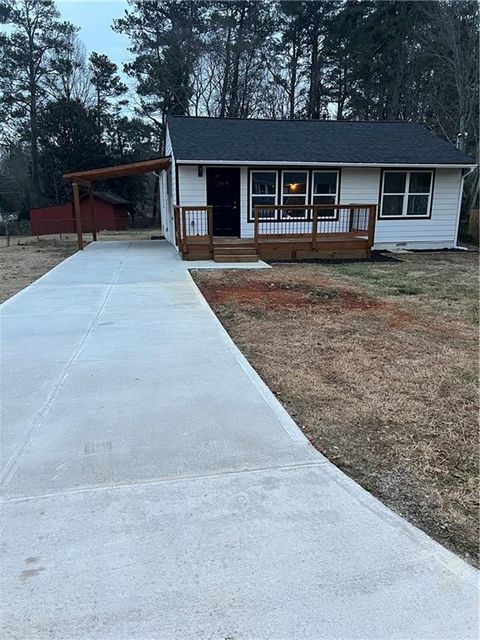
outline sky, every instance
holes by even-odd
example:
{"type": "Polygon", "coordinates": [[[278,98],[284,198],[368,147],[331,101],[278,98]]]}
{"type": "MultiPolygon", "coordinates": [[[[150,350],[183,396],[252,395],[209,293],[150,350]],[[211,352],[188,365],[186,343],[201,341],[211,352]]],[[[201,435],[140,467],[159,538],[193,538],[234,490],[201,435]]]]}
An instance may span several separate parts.
{"type": "Polygon", "coordinates": [[[126,0],[57,0],[56,5],[63,18],[71,22],[76,26],[80,27],[79,38],[86,47],[88,56],[92,51],[105,54],[121,68],[123,64],[131,58],[127,48],[130,42],[126,36],[113,32],[111,28],[113,20],[122,16],[127,6],[126,0]]]}

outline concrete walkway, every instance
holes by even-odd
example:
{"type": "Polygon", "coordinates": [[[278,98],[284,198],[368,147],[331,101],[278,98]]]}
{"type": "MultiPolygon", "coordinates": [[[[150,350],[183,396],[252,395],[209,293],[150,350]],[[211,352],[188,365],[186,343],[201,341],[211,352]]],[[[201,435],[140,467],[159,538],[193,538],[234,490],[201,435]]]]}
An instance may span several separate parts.
{"type": "Polygon", "coordinates": [[[477,572],[376,501],[316,452],[239,353],[193,284],[185,265],[166,242],[97,242],[61,264],[2,306],[2,419],[3,541],[1,600],[2,638],[29,639],[241,640],[390,639],[461,639],[478,637],[475,601],[477,572]]]}

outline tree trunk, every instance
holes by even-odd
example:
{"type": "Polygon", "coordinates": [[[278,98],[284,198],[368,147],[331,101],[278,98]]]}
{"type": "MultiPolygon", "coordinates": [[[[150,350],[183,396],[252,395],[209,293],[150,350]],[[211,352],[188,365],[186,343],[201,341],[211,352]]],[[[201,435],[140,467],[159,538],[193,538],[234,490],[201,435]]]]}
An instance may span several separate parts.
{"type": "Polygon", "coordinates": [[[347,83],[346,80],[347,70],[344,68],[340,68],[339,73],[339,81],[337,101],[337,120],[344,120],[344,112],[346,97],[346,87],[347,83]]]}
{"type": "Polygon", "coordinates": [[[320,84],[321,72],[319,56],[319,38],[318,27],[314,26],[312,29],[311,46],[311,56],[310,79],[309,96],[307,108],[307,118],[312,119],[318,119],[320,116],[320,84]]]}
{"type": "Polygon", "coordinates": [[[230,68],[231,48],[231,27],[228,28],[226,47],[225,67],[223,80],[220,101],[220,117],[224,118],[226,114],[226,104],[228,91],[229,79],[230,68]]]}
{"type": "Polygon", "coordinates": [[[228,117],[238,117],[238,100],[239,74],[240,62],[243,45],[243,32],[246,8],[243,6],[240,16],[237,34],[236,45],[235,44],[236,51],[233,68],[233,75],[230,92],[230,96],[228,112],[228,117]]]}
{"type": "Polygon", "coordinates": [[[97,122],[97,142],[100,147],[101,143],[101,100],[100,91],[97,87],[97,106],[96,110],[97,122]]]}
{"type": "Polygon", "coordinates": [[[39,204],[40,188],[39,163],[38,140],[38,124],[37,101],[37,91],[35,74],[34,51],[34,46],[32,37],[30,35],[29,40],[29,94],[30,92],[29,103],[30,134],[31,152],[31,163],[33,190],[34,207],[39,204]]]}
{"type": "MultiPolygon", "coordinates": [[[[299,49],[298,45],[295,40],[292,44],[292,56],[290,77],[289,90],[289,118],[293,120],[295,116],[296,94],[296,90],[298,67],[298,53],[299,49]]],[[[296,35],[295,38],[296,41],[296,35]]]]}
{"type": "Polygon", "coordinates": [[[55,196],[55,200],[56,204],[61,204],[60,200],[57,177],[57,169],[56,165],[55,158],[52,157],[52,183],[54,188],[55,196]]]}
{"type": "Polygon", "coordinates": [[[34,191],[34,204],[38,205],[40,193],[39,161],[38,144],[37,108],[36,101],[36,93],[34,92],[31,97],[30,106],[30,121],[31,133],[30,137],[31,143],[32,169],[32,179],[34,191]]]}
{"type": "Polygon", "coordinates": [[[465,117],[462,115],[460,116],[459,131],[457,135],[457,145],[456,143],[457,148],[463,152],[465,151],[465,117]]]}

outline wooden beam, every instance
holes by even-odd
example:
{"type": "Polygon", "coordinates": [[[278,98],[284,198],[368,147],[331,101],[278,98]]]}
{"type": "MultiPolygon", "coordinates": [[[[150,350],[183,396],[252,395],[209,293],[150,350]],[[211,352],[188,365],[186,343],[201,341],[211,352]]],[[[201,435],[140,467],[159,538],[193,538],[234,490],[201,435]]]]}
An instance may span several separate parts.
{"type": "Polygon", "coordinates": [[[89,191],[89,209],[92,227],[92,235],[93,241],[97,241],[96,221],[95,216],[94,196],[92,187],[90,184],[89,191]]]}
{"type": "Polygon", "coordinates": [[[151,160],[128,163],[95,169],[67,173],[63,175],[64,179],[81,184],[87,182],[101,181],[108,179],[140,174],[168,168],[171,161],[169,155],[151,160]]]}
{"type": "Polygon", "coordinates": [[[74,182],[79,185],[88,188],[90,188],[91,184],[91,182],[81,178],[76,177],[78,178],[75,178],[74,182]]]}
{"type": "Polygon", "coordinates": [[[79,191],[79,187],[77,183],[72,183],[73,195],[73,203],[75,218],[77,234],[77,244],[79,250],[83,250],[84,246],[82,228],[81,212],[80,203],[79,191]]]}

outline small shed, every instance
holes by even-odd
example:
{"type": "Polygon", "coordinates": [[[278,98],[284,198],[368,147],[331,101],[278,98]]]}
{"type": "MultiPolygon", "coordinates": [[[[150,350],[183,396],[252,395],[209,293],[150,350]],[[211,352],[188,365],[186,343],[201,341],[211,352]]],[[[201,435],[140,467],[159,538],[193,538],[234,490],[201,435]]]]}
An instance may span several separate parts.
{"type": "MultiPolygon", "coordinates": [[[[43,235],[65,233],[77,233],[74,211],[72,203],[68,202],[64,204],[30,210],[31,235],[43,235]]],[[[96,191],[92,193],[95,213],[95,230],[110,230],[115,231],[126,230],[128,226],[129,211],[131,202],[112,193],[96,191]]],[[[93,232],[93,227],[88,195],[86,194],[80,198],[80,206],[83,232],[93,232]]]]}

